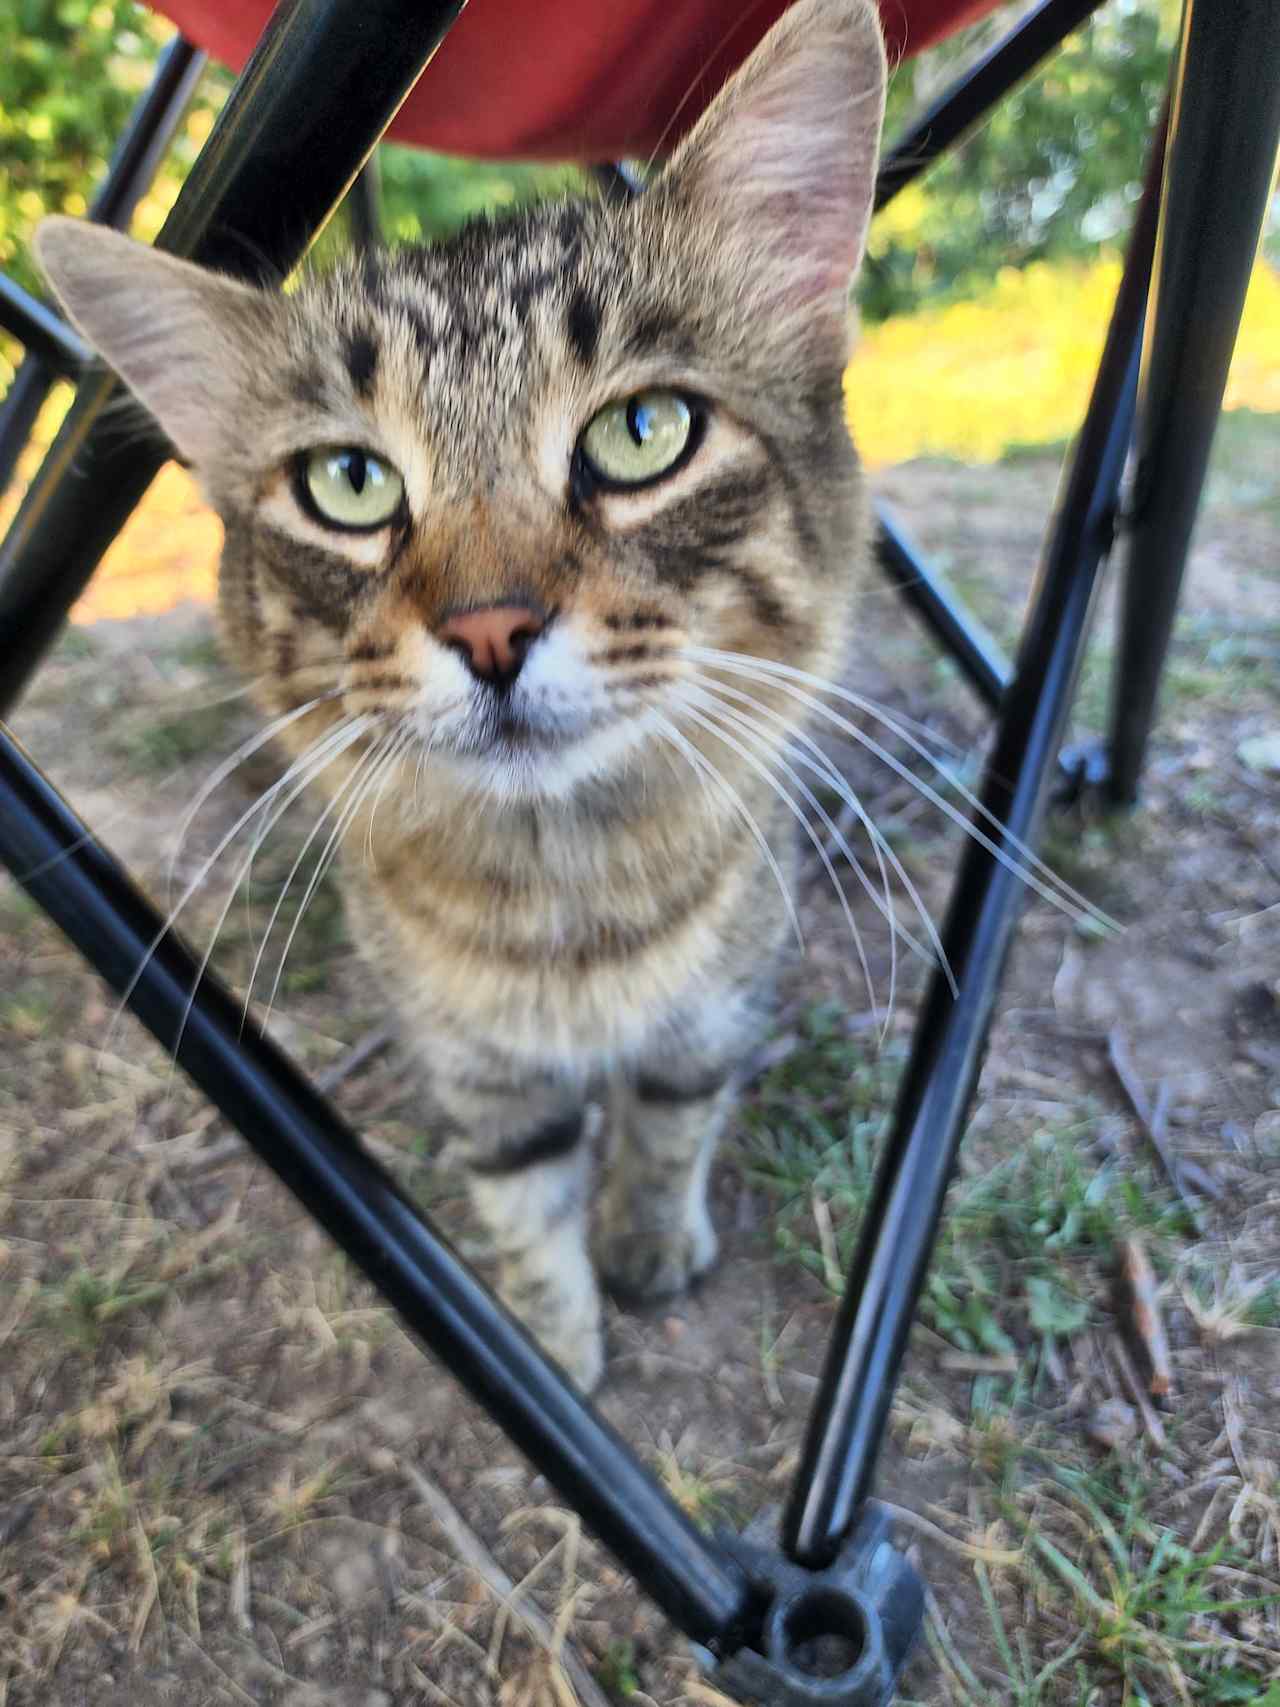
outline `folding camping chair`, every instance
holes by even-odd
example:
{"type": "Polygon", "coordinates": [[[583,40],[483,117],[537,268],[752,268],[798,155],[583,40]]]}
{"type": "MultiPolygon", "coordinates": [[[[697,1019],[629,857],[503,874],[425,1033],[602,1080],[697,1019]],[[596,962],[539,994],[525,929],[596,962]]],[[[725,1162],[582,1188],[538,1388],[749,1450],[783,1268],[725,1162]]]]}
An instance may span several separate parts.
{"type": "MultiPolygon", "coordinates": [[[[942,937],[957,991],[935,973],[925,1000],[777,1547],[697,1531],[608,1426],[560,1375],[274,1045],[241,1032],[239,1003],[169,935],[134,979],[160,918],[0,724],[0,859],[206,1093],[704,1655],[726,1690],[774,1703],[869,1707],[886,1702],[921,1616],[923,1588],[867,1494],[901,1356],[938,1224],[1018,908],[1020,884],[989,846],[968,843],[942,937]],[[841,1639],[837,1674],[820,1676],[808,1657],[820,1636],[841,1639]]],[[[1118,536],[1123,556],[1121,626],[1109,742],[1069,764],[1068,783],[1133,803],[1203,477],[1280,140],[1280,7],[1271,0],[1185,0],[1181,40],[1092,400],[1064,476],[1016,660],[1005,662],[887,519],[880,530],[880,559],[997,719],[981,800],[1014,845],[1033,842],[1046,795],[1063,774],[1059,746],[1102,562],[1118,536]]],[[[188,96],[205,48],[244,69],[159,238],[162,247],[234,273],[292,268],[384,132],[460,152],[597,160],[656,145],[708,96],[782,9],[775,0],[737,19],[731,0],[631,0],[587,13],[575,0],[475,0],[421,83],[417,80],[460,12],[459,0],[283,0],[251,53],[268,0],[162,0],[185,34],[165,55],[92,213],[123,223],[188,96]],[[703,44],[727,44],[709,68],[703,44]]],[[[0,321],[30,352],[0,416],[0,472],[8,473],[52,375],[81,376],[76,400],[0,548],[0,710],[13,702],[165,455],[159,443],[126,443],[103,427],[113,385],[49,308],[0,279],[0,321]]],[[[1089,15],[1101,0],[1044,0],[886,154],[877,193],[883,206],[1089,15]]],[[[989,9],[994,0],[896,0],[883,8],[893,50],[909,53],[989,9]]]]}

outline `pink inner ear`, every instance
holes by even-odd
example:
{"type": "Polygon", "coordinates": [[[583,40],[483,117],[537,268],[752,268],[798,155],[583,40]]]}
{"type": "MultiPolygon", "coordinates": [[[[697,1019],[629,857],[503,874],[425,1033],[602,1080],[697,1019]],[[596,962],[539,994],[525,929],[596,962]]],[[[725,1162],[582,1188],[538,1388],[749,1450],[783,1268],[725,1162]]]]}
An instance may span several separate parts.
{"type": "MultiPolygon", "coordinates": [[[[873,192],[883,105],[882,64],[860,62],[853,35],[809,28],[763,64],[749,62],[741,86],[730,88],[719,111],[713,108],[692,140],[685,168],[699,196],[713,208],[717,225],[737,229],[765,275],[756,281],[765,296],[789,310],[814,307],[826,300],[843,315],[843,296],[861,260],[873,192]]],[[[876,54],[874,38],[861,45],[876,54]]]]}
{"type": "Polygon", "coordinates": [[[760,281],[768,294],[792,307],[811,305],[828,298],[842,302],[862,257],[869,206],[869,177],[861,180],[851,160],[852,148],[847,133],[819,135],[791,130],[791,137],[800,145],[790,151],[780,146],[787,138],[780,126],[759,137],[756,148],[746,147],[739,167],[750,215],[743,222],[770,277],[760,281]],[[747,173],[755,174],[749,190],[747,173]],[[833,140],[839,147],[823,146],[833,140]]]}

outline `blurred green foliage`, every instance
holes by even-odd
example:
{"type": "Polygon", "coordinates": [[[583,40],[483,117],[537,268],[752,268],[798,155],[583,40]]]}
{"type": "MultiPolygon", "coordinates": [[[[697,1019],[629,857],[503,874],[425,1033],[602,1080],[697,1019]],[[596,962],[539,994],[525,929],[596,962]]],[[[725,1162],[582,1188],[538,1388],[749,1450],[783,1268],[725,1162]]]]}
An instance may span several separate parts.
{"type": "Polygon", "coordinates": [[[388,144],[380,150],[384,226],[389,242],[438,240],[468,220],[489,211],[498,211],[582,184],[582,175],[576,168],[530,164],[510,164],[463,160],[388,144]]]}
{"type": "MultiPolygon", "coordinates": [[[[1162,102],[1180,9],[1177,0],[1112,0],[969,138],[887,208],[874,229],[859,298],[864,314],[872,320],[974,292],[1004,266],[1020,267],[1037,260],[1079,260],[1123,240],[1140,190],[1150,134],[1162,102]]],[[[891,83],[886,131],[890,140],[940,93],[956,70],[994,42],[1026,4],[1003,9],[974,29],[899,67],[891,83]]]]}
{"type": "MultiPolygon", "coordinates": [[[[872,320],[971,289],[1001,267],[1037,259],[1086,256],[1123,233],[1139,181],[1149,126],[1159,106],[1178,0],[1113,0],[1049,66],[1002,107],[962,148],[894,202],[876,228],[862,293],[864,311],[872,320]]],[[[83,212],[168,29],[131,0],[0,0],[9,46],[0,56],[0,265],[30,288],[37,283],[25,250],[34,224],[45,211],[83,212]]],[[[388,146],[381,151],[385,226],[391,241],[435,240],[469,217],[564,188],[576,176],[569,168],[465,162],[388,146]]],[[[1027,6],[1018,0],[990,19],[897,70],[890,93],[890,135],[1027,6]]],[[[190,122],[136,228],[151,236],[229,84],[224,73],[205,78],[190,122]]],[[[324,241],[326,251],[342,239],[337,230],[324,241]]]]}
{"type": "Polygon", "coordinates": [[[83,213],[112,147],[148,79],[162,38],[144,11],[129,0],[0,0],[0,195],[0,266],[30,290],[38,282],[26,252],[33,225],[46,212],[83,213]]]}
{"type": "MultiPolygon", "coordinates": [[[[146,85],[170,28],[132,0],[0,0],[0,39],[13,42],[0,56],[0,266],[30,290],[40,285],[27,249],[34,226],[46,212],[84,213],[135,102],[146,85]]],[[[380,150],[384,222],[389,239],[399,242],[439,239],[473,216],[561,190],[580,179],[574,168],[464,161],[389,145],[380,150]]],[[[141,225],[156,224],[180,182],[231,82],[226,72],[213,71],[204,80],[192,106],[193,122],[178,137],[158,187],[158,204],[142,210],[141,225]]]]}

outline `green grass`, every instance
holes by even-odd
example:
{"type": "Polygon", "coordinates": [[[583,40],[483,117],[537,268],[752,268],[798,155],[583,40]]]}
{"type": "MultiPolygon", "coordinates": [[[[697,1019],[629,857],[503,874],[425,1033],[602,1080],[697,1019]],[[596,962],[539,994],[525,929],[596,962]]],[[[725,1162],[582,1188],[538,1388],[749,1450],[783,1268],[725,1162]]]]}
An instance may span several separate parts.
{"type": "Polygon", "coordinates": [[[1073,442],[1071,438],[1057,437],[1043,440],[1013,441],[1006,445],[1001,455],[1000,463],[1015,465],[1048,460],[1060,462],[1067,453],[1073,442]]]}
{"type": "MultiPolygon", "coordinates": [[[[1195,1230],[1162,1182],[1132,1159],[1096,1153],[1094,1116],[1085,1101],[1076,1120],[1005,1134],[1003,1160],[963,1151],[919,1312],[925,1323],[960,1352],[1010,1360],[971,1377],[963,1453],[974,1500],[972,1534],[981,1534],[980,1508],[1001,1535],[992,1545],[1016,1550],[1017,1564],[974,1563],[975,1582],[987,1622],[986,1645],[1000,1666],[975,1674],[954,1638],[935,1622],[928,1635],[954,1707],[1205,1707],[1234,1702],[1280,1707],[1280,1696],[1248,1635],[1248,1617],[1269,1604],[1270,1586],[1221,1528],[1193,1546],[1163,1519],[1170,1488],[1164,1458],[1140,1438],[1126,1452],[1098,1460],[1077,1425],[1064,1431],[1033,1407],[1051,1352],[1092,1328],[1106,1331],[1105,1304],[1118,1243],[1137,1234],[1161,1273],[1172,1274],[1195,1230]]],[[[776,1238],[782,1254],[841,1288],[889,1122],[903,1056],[893,1045],[876,1054],[867,1036],[850,1036],[839,1008],[820,1005],[803,1016],[797,1049],[761,1081],[744,1116],[745,1166],[776,1195],[776,1238]]],[[[1280,1321],[1280,1288],[1269,1275],[1246,1282],[1233,1272],[1180,1274],[1202,1336],[1226,1339],[1280,1321]]],[[[1167,1420],[1172,1452],[1181,1453],[1177,1412],[1167,1420]]]]}
{"type": "Polygon", "coordinates": [[[621,1640],[611,1643],[597,1670],[597,1680],[608,1695],[617,1700],[625,1700],[635,1696],[641,1687],[636,1668],[634,1643],[628,1640],[621,1640]]]}
{"type": "MultiPolygon", "coordinates": [[[[988,1168],[967,1157],[951,1193],[921,1305],[923,1320],[961,1351],[1013,1356],[1070,1336],[1091,1320],[1096,1266],[1108,1264],[1120,1240],[1140,1232],[1158,1257],[1190,1228],[1183,1208],[1146,1170],[1118,1160],[1096,1161],[1090,1153],[1094,1122],[1087,1118],[1074,1125],[1036,1130],[1005,1159],[988,1168]]],[[[867,1041],[847,1036],[838,1010],[820,1006],[804,1017],[801,1046],[763,1081],[743,1119],[749,1172],[777,1195],[776,1236],[781,1251],[839,1288],[849,1264],[872,1184],[878,1151],[888,1127],[902,1055],[893,1047],[869,1056],[867,1041]],[[825,1246],[815,1205],[831,1227],[831,1245],[825,1246]]]]}
{"type": "Polygon", "coordinates": [[[221,673],[226,666],[221,649],[214,634],[208,633],[185,639],[173,648],[172,655],[175,662],[187,668],[196,669],[214,675],[221,673]]]}
{"type": "Polygon", "coordinates": [[[77,1266],[52,1293],[48,1300],[48,1317],[71,1345],[86,1353],[96,1348],[108,1323],[137,1309],[164,1301],[172,1290],[168,1282],[158,1281],[127,1285],[123,1279],[77,1266]]]}
{"type": "Polygon", "coordinates": [[[6,938],[23,935],[44,918],[44,914],[33,899],[6,875],[0,876],[0,930],[6,938]]]}
{"type": "Polygon", "coordinates": [[[61,661],[79,662],[97,656],[100,647],[91,634],[81,627],[68,626],[61,635],[57,644],[55,655],[61,661]]]}
{"type": "Polygon", "coordinates": [[[116,752],[135,776],[162,775],[226,747],[229,730],[242,714],[240,706],[234,702],[200,707],[168,717],[157,714],[154,708],[144,708],[119,735],[114,745],[116,752]]]}
{"type": "Polygon", "coordinates": [[[1251,1660],[1247,1643],[1236,1636],[1243,1615],[1274,1603],[1274,1595],[1254,1593],[1249,1559],[1222,1541],[1199,1549],[1181,1544],[1172,1531],[1149,1515],[1153,1483],[1145,1465],[1119,1462],[1097,1471],[1076,1472],[1058,1467],[1038,1491],[1035,1518],[1022,1517],[1029,1576],[1042,1600],[1067,1591],[1080,1623],[1086,1657],[1095,1663],[1080,1662],[1080,1674],[1108,1672],[1124,1684],[1125,1698],[1138,1705],[1180,1699],[1195,1703],[1258,1702],[1270,1680],[1251,1660]]]}
{"type": "Polygon", "coordinates": [[[188,1242],[168,1234],[161,1223],[155,1223],[145,1249],[137,1245],[130,1254],[107,1265],[103,1254],[95,1264],[82,1259],[44,1290],[42,1316],[34,1318],[39,1326],[57,1333],[70,1347],[90,1358],[105,1345],[119,1322],[176,1298],[181,1298],[245,1263],[264,1243],[256,1236],[202,1260],[193,1259],[188,1242]]]}
{"type": "MultiPolygon", "coordinates": [[[[1271,620],[1233,621],[1212,613],[1182,616],[1178,621],[1162,683],[1161,696],[1162,716],[1185,712],[1206,704],[1231,708],[1257,698],[1280,702],[1280,623],[1271,620]]],[[[1072,717],[1079,727],[1100,734],[1107,727],[1115,653],[1113,645],[1105,643],[1092,647],[1085,659],[1072,717]]]]}
{"type": "MultiPolygon", "coordinates": [[[[1280,415],[1240,409],[1224,414],[1218,423],[1210,465],[1207,495],[1210,504],[1238,507],[1272,516],[1280,516],[1280,415]]],[[[1260,562],[1258,568],[1261,573],[1276,574],[1276,563],[1260,562]]]]}
{"type": "Polygon", "coordinates": [[[44,1032],[56,1010],[57,1002],[54,991],[27,980],[15,996],[0,998],[0,1030],[21,1038],[36,1038],[44,1032]]]}

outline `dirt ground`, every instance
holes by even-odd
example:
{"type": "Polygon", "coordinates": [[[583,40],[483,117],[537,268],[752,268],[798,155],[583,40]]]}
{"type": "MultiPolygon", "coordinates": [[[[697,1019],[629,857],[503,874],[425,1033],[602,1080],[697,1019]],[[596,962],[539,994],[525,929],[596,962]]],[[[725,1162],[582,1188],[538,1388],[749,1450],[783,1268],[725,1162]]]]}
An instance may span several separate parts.
{"type": "MultiPolygon", "coordinates": [[[[1054,816],[1047,857],[1124,930],[1032,901],[1016,946],[933,1281],[911,1344],[878,1486],[934,1590],[927,1635],[902,1684],[904,1703],[1061,1704],[1280,1702],[1280,708],[1280,417],[1228,419],[1196,551],[1143,811],[1109,822],[1086,804],[1054,816]],[[1135,1241],[1152,1264],[1170,1350],[1170,1391],[1158,1396],[1112,1292],[1117,1264],[1135,1241]],[[1181,1162],[1185,1203],[1162,1170],[1134,1099],[1181,1162]]],[[[376,1296],[210,1112],[11,885],[0,905],[0,1707],[239,1702],[331,1707],[714,1704],[723,1699],[675,1635],[447,1375],[408,1340],[376,1296]]],[[[801,900],[811,954],[789,974],[775,1043],[716,1175],[724,1261],[695,1295],[659,1312],[612,1311],[604,1411],[699,1522],[741,1524],[785,1497],[845,1261],[925,975],[909,962],[880,1047],[888,933],[852,880],[848,894],[869,949],[875,1002],[864,987],[839,909],[815,858],[801,900]]],[[[265,782],[261,766],[210,796],[170,874],[176,830],[201,784],[255,725],[215,657],[207,611],[192,606],[164,617],[71,630],[14,721],[35,757],[159,899],[180,891],[265,782]]],[[[913,532],[1006,639],[1015,629],[1058,473],[1055,458],[1031,455],[993,469],[909,464],[879,482],[913,532]]],[[[333,1070],[382,1021],[378,989],[345,942],[339,898],[326,882],[299,927],[281,982],[275,1033],[313,1071],[333,1070]]],[[[957,775],[975,778],[984,719],[891,595],[870,593],[849,681],[873,700],[923,721],[957,775]]],[[[435,1164],[408,1074],[391,1049],[340,1077],[337,1102],[467,1249],[459,1185],[435,1164]]],[[[958,834],[899,777],[852,748],[841,762],[936,914],[957,858],[958,834]]],[[[272,906],[310,824],[303,810],[269,837],[221,927],[215,964],[242,987],[272,906]]],[[[193,943],[207,942],[229,890],[233,859],[181,915],[193,943]]],[[[1080,690],[1083,731],[1104,716],[1107,623],[1080,690]]]]}

